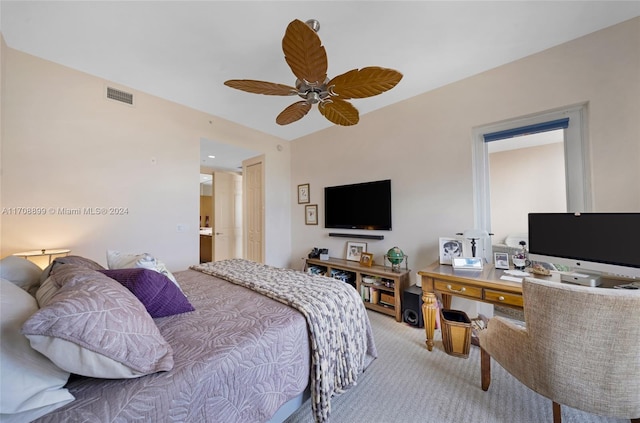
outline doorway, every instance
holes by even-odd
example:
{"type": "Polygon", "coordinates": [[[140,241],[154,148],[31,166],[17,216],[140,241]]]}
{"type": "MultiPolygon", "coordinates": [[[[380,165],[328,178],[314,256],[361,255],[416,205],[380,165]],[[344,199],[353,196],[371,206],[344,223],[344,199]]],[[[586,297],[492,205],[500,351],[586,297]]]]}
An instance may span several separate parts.
{"type": "Polygon", "coordinates": [[[218,261],[233,258],[242,258],[242,174],[214,171],[210,175],[201,173],[200,220],[200,262],[218,261]]]}
{"type": "Polygon", "coordinates": [[[213,243],[212,239],[213,233],[213,229],[211,226],[213,214],[213,174],[200,173],[200,204],[199,227],[200,246],[199,248],[200,254],[199,263],[210,262],[213,258],[213,243]]]}
{"type": "MultiPolygon", "coordinates": [[[[210,211],[209,226],[205,228],[206,222],[205,215],[201,212],[200,232],[201,252],[207,248],[211,250],[205,261],[213,261],[231,258],[248,258],[245,252],[246,248],[246,213],[253,205],[246,206],[246,200],[243,194],[246,169],[243,163],[248,159],[258,157],[262,153],[238,146],[201,138],[200,143],[200,162],[201,182],[204,176],[210,179],[203,192],[203,185],[201,184],[201,200],[204,191],[209,196],[205,201],[210,211]],[[208,234],[210,238],[204,238],[208,234]]],[[[255,212],[264,219],[264,208],[260,204],[255,212]]]]}
{"type": "Polygon", "coordinates": [[[217,261],[234,258],[242,258],[242,175],[224,172],[213,172],[213,179],[213,261],[217,261]]]}

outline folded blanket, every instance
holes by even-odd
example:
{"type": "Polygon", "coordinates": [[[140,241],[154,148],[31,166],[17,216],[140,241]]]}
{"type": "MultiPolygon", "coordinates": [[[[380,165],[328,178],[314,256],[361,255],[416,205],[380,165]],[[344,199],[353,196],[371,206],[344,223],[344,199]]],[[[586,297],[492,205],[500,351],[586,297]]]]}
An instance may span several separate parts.
{"type": "Polygon", "coordinates": [[[241,259],[232,259],[191,266],[191,269],[215,276],[248,288],[295,308],[305,316],[310,333],[312,362],[310,379],[313,412],[317,423],[327,422],[331,409],[331,397],[356,384],[358,376],[377,355],[370,324],[366,310],[359,295],[351,285],[328,277],[306,274],[299,271],[279,268],[241,259]]]}

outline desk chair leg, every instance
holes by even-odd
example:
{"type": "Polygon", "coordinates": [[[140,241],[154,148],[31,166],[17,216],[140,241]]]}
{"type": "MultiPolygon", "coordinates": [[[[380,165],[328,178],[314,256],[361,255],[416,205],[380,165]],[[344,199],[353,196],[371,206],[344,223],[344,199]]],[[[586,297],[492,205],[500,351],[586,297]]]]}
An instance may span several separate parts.
{"type": "Polygon", "coordinates": [[[482,347],[480,350],[481,372],[481,385],[483,391],[487,391],[489,387],[491,379],[490,358],[490,354],[485,351],[482,347]]]}
{"type": "Polygon", "coordinates": [[[562,418],[561,415],[561,405],[555,402],[553,402],[553,422],[556,423],[561,423],[562,418]]]}

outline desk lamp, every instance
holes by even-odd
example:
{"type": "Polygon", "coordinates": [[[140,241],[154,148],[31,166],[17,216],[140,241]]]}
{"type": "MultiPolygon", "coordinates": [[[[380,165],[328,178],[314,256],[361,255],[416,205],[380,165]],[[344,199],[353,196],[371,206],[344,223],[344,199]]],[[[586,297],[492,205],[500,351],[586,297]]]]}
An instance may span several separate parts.
{"type": "Polygon", "coordinates": [[[477,241],[483,239],[487,238],[493,234],[487,232],[487,231],[479,229],[469,229],[461,233],[457,233],[457,235],[461,235],[466,239],[470,240],[472,253],[472,257],[476,257],[476,245],[477,241]]]}

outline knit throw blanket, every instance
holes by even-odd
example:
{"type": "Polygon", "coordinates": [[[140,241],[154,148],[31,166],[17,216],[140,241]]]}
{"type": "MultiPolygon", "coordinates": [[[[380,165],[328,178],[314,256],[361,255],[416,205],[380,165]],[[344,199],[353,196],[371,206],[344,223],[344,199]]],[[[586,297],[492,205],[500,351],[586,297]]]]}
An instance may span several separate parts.
{"type": "Polygon", "coordinates": [[[353,287],[346,283],[328,277],[311,275],[295,270],[279,268],[241,259],[232,259],[190,266],[191,269],[218,277],[253,290],[297,309],[306,319],[310,334],[311,354],[311,375],[310,379],[312,402],[312,408],[316,423],[328,422],[331,409],[331,397],[356,384],[359,375],[377,354],[366,310],[359,295],[353,287]]]}

